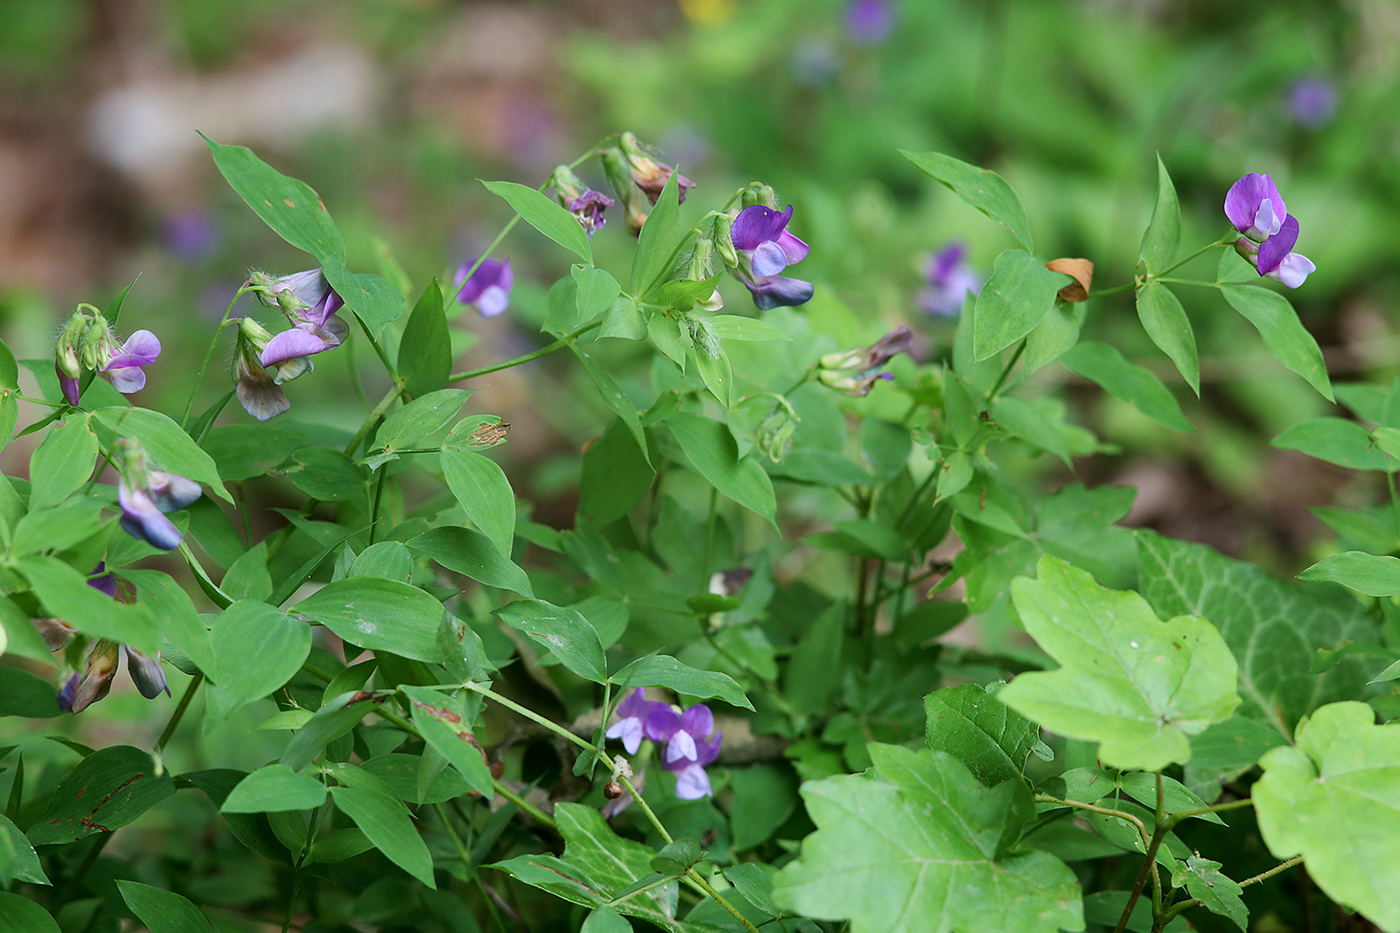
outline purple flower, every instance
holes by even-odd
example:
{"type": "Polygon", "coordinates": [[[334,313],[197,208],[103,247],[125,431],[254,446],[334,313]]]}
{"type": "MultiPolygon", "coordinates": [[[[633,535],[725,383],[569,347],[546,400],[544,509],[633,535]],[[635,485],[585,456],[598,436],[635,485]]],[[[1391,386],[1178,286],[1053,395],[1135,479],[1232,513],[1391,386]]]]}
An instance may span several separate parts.
{"type": "Polygon", "coordinates": [[[119,654],[119,643],[100,639],[89,651],[81,677],[75,672],[68,680],[58,694],[58,701],[61,709],[76,714],[105,697],[109,691],[118,666],[119,654]]]}
{"type": "Polygon", "coordinates": [[[110,374],[114,388],[124,394],[131,394],[145,387],[146,377],[141,367],[153,363],[161,353],[161,345],[158,339],[152,332],[143,329],[134,332],[117,353],[107,361],[101,370],[110,374]]]}
{"type": "Polygon", "coordinates": [[[875,46],[886,40],[892,31],[894,20],[893,13],[887,0],[851,0],[846,9],[845,21],[847,32],[853,42],[863,46],[875,46]]]}
{"type": "Polygon", "coordinates": [[[202,490],[199,483],[179,475],[150,469],[146,465],[144,452],[139,442],[124,438],[118,441],[120,472],[118,500],[121,511],[120,524],[132,536],[162,550],[173,550],[181,544],[182,535],[164,514],[186,507],[200,497],[202,490]]]}
{"type": "Polygon", "coordinates": [[[678,798],[686,800],[695,800],[710,796],[713,792],[705,766],[711,764],[718,758],[722,737],[722,732],[716,732],[710,740],[700,740],[695,743],[696,755],[693,759],[679,758],[673,761],[663,761],[663,766],[676,774],[675,794],[678,798]]]}
{"type": "Polygon", "coordinates": [[[615,203],[613,199],[595,190],[588,189],[579,196],[569,200],[565,206],[578,220],[589,237],[605,224],[604,211],[615,203]]]}
{"type": "Polygon", "coordinates": [[[1285,203],[1276,185],[1268,174],[1252,173],[1239,178],[1229,189],[1224,204],[1224,210],[1228,218],[1237,229],[1252,241],[1260,243],[1279,232],[1287,215],[1285,203]]]}
{"type": "Polygon", "coordinates": [[[261,364],[261,354],[272,338],[268,331],[249,316],[240,320],[232,373],[235,383],[236,396],[246,411],[257,420],[264,421],[290,410],[290,403],[280,386],[281,382],[294,378],[310,368],[310,361],[303,358],[288,361],[282,365],[273,367],[271,372],[261,364]]]}
{"type": "Polygon", "coordinates": [[[659,707],[670,709],[663,703],[645,700],[643,688],[637,688],[620,703],[616,710],[619,720],[610,727],[605,734],[607,738],[620,738],[628,754],[633,755],[637,753],[644,735],[644,725],[652,708],[659,707]]]}
{"type": "Polygon", "coordinates": [[[711,795],[711,786],[704,767],[717,759],[723,734],[716,731],[713,714],[705,704],[694,705],[681,712],[663,704],[656,704],[648,714],[644,726],[646,736],[654,741],[667,743],[661,757],[664,768],[677,774],[676,795],[682,799],[692,800],[711,795]]]}
{"type": "Polygon", "coordinates": [[[880,371],[896,355],[909,352],[913,344],[913,335],[908,327],[902,326],[889,332],[868,347],[829,354],[819,360],[819,382],[850,395],[858,397],[868,395],[877,380],[893,381],[893,374],[880,371]]]}
{"type": "Polygon", "coordinates": [[[814,287],[808,282],[779,275],[787,266],[801,261],[810,252],[807,244],[786,229],[794,211],[790,205],[782,213],[760,205],[753,205],[740,211],[733,223],[730,235],[739,259],[737,273],[740,279],[751,292],[756,306],[765,310],[780,306],[798,306],[810,300],[814,287]]]}
{"type": "Polygon", "coordinates": [[[1308,77],[1299,80],[1293,84],[1288,93],[1288,102],[1290,111],[1297,122],[1310,129],[1315,129],[1329,122],[1335,114],[1337,103],[1337,91],[1332,83],[1324,79],[1316,77],[1308,77]]]}
{"type": "Polygon", "coordinates": [[[1272,278],[1291,288],[1298,288],[1317,267],[1302,254],[1291,252],[1299,236],[1299,222],[1288,214],[1282,197],[1269,175],[1253,173],[1242,177],[1229,189],[1224,206],[1227,217],[1244,236],[1235,243],[1236,250],[1256,268],[1260,275],[1272,278]]]}
{"type": "MultiPolygon", "coordinates": [[[[658,162],[649,156],[632,133],[623,133],[619,139],[619,148],[631,173],[633,182],[647,197],[651,204],[655,205],[668,180],[675,172],[671,166],[658,162]]],[[[684,203],[688,189],[695,186],[695,182],[683,175],[677,175],[678,202],[684,203]]]]}
{"type": "Polygon", "coordinates": [[[925,313],[941,317],[955,317],[960,313],[969,294],[976,295],[982,286],[982,280],[966,260],[967,246],[961,241],[953,241],[929,257],[926,269],[926,286],[918,295],[918,304],[925,313]]]}
{"type": "Polygon", "coordinates": [[[75,407],[79,404],[80,380],[84,371],[89,370],[109,373],[115,388],[125,394],[133,393],[145,387],[146,377],[141,367],[154,363],[161,351],[160,341],[149,330],[138,330],[120,347],[104,317],[89,305],[80,305],[60,335],[56,348],[56,370],[65,400],[75,407]]]}
{"type": "Polygon", "coordinates": [[[303,358],[338,347],[348,334],[348,325],[334,315],[345,304],[325,278],[319,268],[272,280],[266,291],[282,309],[293,326],[271,338],[262,351],[260,362],[265,367],[277,365],[293,359],[303,358]]]}
{"type": "Polygon", "coordinates": [[[171,696],[158,654],[149,656],[123,644],[122,650],[126,658],[128,672],[141,695],[147,699],[153,699],[162,692],[171,696]]]}
{"type": "Polygon", "coordinates": [[[456,299],[460,302],[475,305],[483,317],[493,317],[505,311],[509,305],[509,297],[513,284],[513,273],[509,260],[484,259],[468,279],[467,275],[472,266],[472,262],[465,263],[458,268],[453,285],[459,289],[456,299]]]}

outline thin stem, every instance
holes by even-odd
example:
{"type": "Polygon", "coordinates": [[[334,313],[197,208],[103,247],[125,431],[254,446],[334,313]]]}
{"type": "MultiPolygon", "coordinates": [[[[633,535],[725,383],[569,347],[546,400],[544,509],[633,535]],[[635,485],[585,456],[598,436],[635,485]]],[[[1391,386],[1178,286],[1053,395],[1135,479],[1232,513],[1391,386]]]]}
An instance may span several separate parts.
{"type": "Polygon", "coordinates": [[[1166,820],[1169,827],[1173,827],[1182,821],[1186,819],[1211,813],[1217,813],[1245,807],[1252,805],[1252,798],[1244,798],[1224,803],[1179,811],[1172,814],[1166,820]]]}
{"type": "Polygon", "coordinates": [[[470,852],[451,823],[444,807],[441,803],[434,803],[434,808],[447,833],[451,839],[458,854],[465,866],[470,866],[472,860],[470,852]]]}
{"type": "Polygon", "coordinates": [[[183,411],[180,423],[182,429],[187,426],[195,397],[210,364],[223,330],[233,323],[230,318],[234,307],[243,294],[248,290],[246,286],[240,287],[227,307],[202,362],[183,411]]]}
{"type": "Polygon", "coordinates": [[[396,382],[371,412],[346,447],[344,451],[347,456],[352,456],[373,429],[379,420],[403,393],[406,387],[396,382]]]}
{"type": "Polygon", "coordinates": [[[1033,800],[1037,803],[1049,803],[1083,810],[1121,819],[1132,824],[1137,831],[1145,846],[1150,843],[1150,835],[1141,819],[1132,814],[1127,812],[1099,806],[1094,804],[1041,794],[1037,794],[1033,800]]]}
{"type": "Polygon", "coordinates": [[[55,409],[64,409],[69,407],[66,402],[61,403],[57,403],[42,399],[29,397],[15,390],[11,390],[10,393],[15,398],[31,403],[55,409]]]}
{"type": "Polygon", "coordinates": [[[580,327],[550,344],[522,356],[487,366],[454,374],[447,379],[448,383],[458,382],[510,368],[527,363],[564,348],[574,339],[602,325],[601,319],[580,327]]]}
{"type": "Polygon", "coordinates": [[[1093,291],[1088,294],[1087,299],[1092,299],[1133,290],[1137,287],[1137,282],[1133,281],[1125,284],[1106,289],[1093,291]]]}
{"type": "Polygon", "coordinates": [[[516,806],[520,810],[551,829],[557,830],[557,825],[554,819],[549,815],[506,786],[498,779],[492,778],[492,784],[495,792],[516,806]]]}
{"type": "Polygon", "coordinates": [[[159,755],[174,733],[191,702],[196,692],[205,679],[203,673],[197,673],[192,678],[171,716],[169,721],[157,740],[153,748],[154,754],[159,755]]]}
{"type": "Polygon", "coordinates": [[[716,901],[722,906],[751,933],[759,933],[758,928],[727,900],[693,867],[687,871],[687,876],[697,884],[705,893],[716,901]]]}
{"type": "Polygon", "coordinates": [[[396,366],[388,357],[386,352],[364,322],[357,315],[356,319],[359,323],[363,332],[394,384],[402,389],[404,388],[404,382],[397,372],[396,366]]]}
{"type": "MultiPolygon", "coordinates": [[[[510,709],[581,747],[590,751],[594,750],[592,745],[570,731],[535,712],[497,693],[485,684],[469,681],[459,686],[480,694],[510,709]]],[[[600,756],[600,760],[611,769],[612,763],[604,756],[600,756]]]]}
{"type": "Polygon", "coordinates": [[[1145,853],[1143,864],[1128,898],[1123,911],[1113,933],[1123,933],[1149,876],[1154,875],[1155,855],[1166,833],[1165,829],[1159,825],[1153,835],[1145,853]]]}
{"type": "Polygon", "coordinates": [[[1223,247],[1239,237],[1238,233],[1232,229],[1219,240],[1207,245],[1151,277],[1158,280],[1215,248],[1223,247]]]}
{"type": "Polygon", "coordinates": [[[1304,856],[1298,855],[1266,871],[1239,882],[1241,888],[1262,882],[1278,874],[1303,862],[1304,856]]]}
{"type": "Polygon", "coordinates": [[[1027,342],[1023,339],[1018,345],[1004,368],[997,381],[984,400],[984,405],[989,405],[995,398],[1006,382],[1012,371],[1024,352],[1027,342]]]}
{"type": "Polygon", "coordinates": [[[710,492],[704,549],[701,567],[700,591],[704,592],[708,590],[711,562],[712,564],[715,529],[717,521],[717,503],[718,489],[712,486],[710,492]]]}

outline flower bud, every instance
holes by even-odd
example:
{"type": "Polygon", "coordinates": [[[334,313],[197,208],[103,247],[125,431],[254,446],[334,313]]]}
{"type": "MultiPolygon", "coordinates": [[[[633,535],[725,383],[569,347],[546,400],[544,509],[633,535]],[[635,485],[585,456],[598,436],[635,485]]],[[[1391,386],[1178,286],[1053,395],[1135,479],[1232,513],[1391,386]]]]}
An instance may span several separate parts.
{"type": "Polygon", "coordinates": [[[755,442],[757,449],[775,463],[781,461],[789,451],[800,419],[785,402],[772,412],[756,429],[755,442]]]}
{"type": "Polygon", "coordinates": [[[712,246],[719,254],[721,259],[730,270],[738,270],[740,263],[739,256],[733,242],[732,231],[734,219],[732,215],[725,214],[717,217],[714,222],[712,238],[712,246]]]}
{"type": "Polygon", "coordinates": [[[557,196],[561,204],[567,206],[567,202],[581,196],[586,186],[568,165],[561,165],[555,168],[548,183],[555,188],[557,196]]]}
{"type": "Polygon", "coordinates": [[[153,657],[144,654],[126,645],[122,645],[122,650],[126,656],[128,672],[139,691],[145,699],[153,699],[162,692],[170,694],[158,653],[153,657]]]}
{"type": "Polygon", "coordinates": [[[257,420],[264,421],[290,410],[290,403],[279,384],[300,375],[311,367],[308,358],[293,359],[274,368],[274,373],[270,373],[260,362],[261,355],[271,337],[270,333],[252,318],[246,317],[240,321],[232,374],[236,384],[235,392],[243,408],[257,420]]]}
{"type": "Polygon", "coordinates": [[[777,210],[777,201],[775,193],[772,187],[766,184],[755,182],[743,189],[741,196],[741,207],[745,208],[756,205],[765,207],[772,210],[777,210]]]}
{"type": "MultiPolygon", "coordinates": [[[[657,162],[649,156],[639,143],[634,134],[627,132],[620,136],[620,150],[630,169],[633,181],[646,195],[650,202],[654,205],[674,171],[670,166],[657,162]]],[[[677,178],[678,202],[683,203],[689,188],[694,187],[695,182],[680,174],[677,178]]]]}
{"type": "MultiPolygon", "coordinates": [[[[88,655],[80,680],[69,693],[69,684],[65,686],[59,697],[61,707],[74,714],[79,713],[108,694],[118,666],[119,646],[115,641],[101,640],[93,645],[88,655]]],[[[79,675],[75,674],[69,681],[70,686],[79,675]]]]}

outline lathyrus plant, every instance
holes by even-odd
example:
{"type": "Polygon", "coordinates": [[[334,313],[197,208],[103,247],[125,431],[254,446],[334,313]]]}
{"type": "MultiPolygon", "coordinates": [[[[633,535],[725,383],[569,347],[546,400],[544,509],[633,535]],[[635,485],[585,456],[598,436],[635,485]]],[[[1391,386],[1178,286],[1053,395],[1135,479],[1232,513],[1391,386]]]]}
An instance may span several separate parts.
{"type": "MultiPolygon", "coordinates": [[[[348,269],[346,243],[315,192],[240,148],[208,143],[223,177],[273,231],[309,256],[302,273],[253,272],[240,290],[282,314],[282,323],[224,314],[178,418],[135,405],[92,377],[103,370],[124,393],[174,368],[147,331],[118,346],[111,332],[129,297],[78,309],[50,361],[29,361],[40,395],[21,396],[14,357],[0,355],[0,413],[13,431],[19,397],[52,409],[27,474],[0,481],[5,651],[24,665],[0,667],[4,714],[39,721],[101,700],[123,656],[167,723],[151,747],[71,745],[64,773],[28,782],[17,750],[0,847],[0,917],[14,930],[114,929],[128,911],[157,933],[198,929],[535,928],[714,930],[1161,930],[1249,923],[1252,891],[1295,867],[1340,905],[1399,929],[1400,732],[1375,720],[1395,705],[1368,685],[1382,656],[1394,661],[1395,515],[1325,516],[1377,554],[1340,554],[1308,572],[1379,598],[1369,607],[1330,587],[1289,584],[1199,546],[1121,527],[1133,491],[1071,484],[1045,495],[1007,462],[1044,455],[1072,465],[1102,445],[1033,374],[1063,367],[1173,430],[1192,429],[1172,389],[1114,347],[1079,335],[1129,291],[1147,333],[1199,392],[1194,332],[1174,287],[1215,289],[1259,330],[1268,351],[1332,399],[1323,356],[1269,277],[1298,288],[1312,264],[1293,251],[1300,229],[1268,175],[1245,175],[1224,198],[1229,233],[1182,257],[1180,208],[1164,165],[1137,267],[1127,283],[1095,291],[1091,261],[1037,256],[1022,203],[1001,177],[939,153],[908,156],[1016,238],[980,284],[955,250],[934,262],[923,304],[938,314],[961,313],[952,347],[929,359],[909,327],[860,321],[869,345],[839,346],[811,321],[858,320],[819,285],[788,274],[809,255],[798,211],[757,182],[689,221],[682,203],[693,183],[624,133],[556,170],[542,187],[487,183],[516,213],[485,254],[406,300],[383,276],[348,269]],[[581,462],[573,526],[540,524],[490,451],[509,438],[501,419],[469,408],[479,378],[556,353],[571,355],[595,422],[581,462]],[[516,274],[498,250],[521,219],[558,247],[539,349],[475,369],[454,371],[449,305],[506,313],[516,274]],[[383,395],[356,425],[308,426],[290,415],[317,362],[362,340],[382,366],[383,395]],[[937,640],[967,616],[1025,634],[1015,651],[956,649],[937,640]],[[626,275],[595,266],[592,240],[617,213],[638,239],[626,275]],[[221,346],[233,359],[224,394],[197,414],[195,404],[221,346]],[[158,827],[197,813],[196,852],[162,848],[158,827]],[[291,484],[301,507],[255,514],[258,484],[291,484]],[[757,313],[724,309],[724,273],[742,283],[757,313]],[[1196,257],[1221,250],[1212,281],[1177,277],[1196,257]],[[610,195],[579,179],[597,159],[610,195]],[[158,700],[168,671],[180,699],[158,700]],[[124,826],[119,859],[102,850],[124,826]]],[[[1292,429],[1295,447],[1392,478],[1393,389],[1355,386],[1342,396],[1377,428],[1340,420],[1292,429]]]]}

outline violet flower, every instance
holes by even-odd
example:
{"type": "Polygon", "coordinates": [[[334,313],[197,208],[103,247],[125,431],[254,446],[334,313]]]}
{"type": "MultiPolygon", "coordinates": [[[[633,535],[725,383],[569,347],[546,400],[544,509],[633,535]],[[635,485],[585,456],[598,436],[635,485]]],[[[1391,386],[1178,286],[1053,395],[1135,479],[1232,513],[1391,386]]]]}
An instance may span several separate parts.
{"type": "Polygon", "coordinates": [[[953,241],[929,257],[926,269],[926,286],[919,294],[917,300],[919,307],[927,314],[940,317],[955,317],[960,313],[969,294],[977,295],[982,285],[982,280],[966,260],[967,246],[961,241],[953,241]]]}
{"type": "Polygon", "coordinates": [[[118,501],[122,513],[120,519],[121,527],[134,537],[162,550],[173,550],[181,544],[183,536],[164,514],[187,507],[203,494],[199,483],[182,476],[148,468],[142,446],[135,440],[123,438],[118,440],[118,455],[120,474],[118,501]]]}
{"type": "Polygon", "coordinates": [[[119,345],[103,315],[91,305],[79,305],[57,341],[55,367],[63,396],[70,405],[77,407],[81,390],[80,381],[84,371],[108,372],[116,390],[129,395],[145,387],[146,377],[141,367],[154,363],[161,351],[160,341],[149,330],[138,330],[123,344],[119,345]]]}
{"type": "Polygon", "coordinates": [[[98,641],[90,648],[81,674],[74,673],[59,692],[58,701],[61,709],[76,714],[108,695],[119,663],[119,643],[103,639],[98,641]]]}
{"type": "Polygon", "coordinates": [[[648,715],[645,725],[646,735],[655,741],[667,743],[662,755],[662,766],[676,774],[676,796],[682,799],[693,800],[708,796],[713,792],[705,767],[717,760],[723,733],[714,731],[714,718],[708,707],[699,703],[681,712],[659,703],[648,715]]]}
{"type": "Polygon", "coordinates": [[[798,306],[810,300],[814,291],[811,283],[777,274],[808,256],[809,246],[786,229],[794,212],[790,205],[782,213],[760,205],[753,205],[740,211],[733,223],[730,233],[733,246],[738,254],[737,276],[751,292],[756,306],[764,311],[779,306],[798,306]]]}
{"type": "Polygon", "coordinates": [[[273,336],[252,318],[246,317],[240,321],[232,370],[236,396],[245,410],[257,420],[264,421],[286,412],[290,407],[290,402],[279,384],[300,374],[310,368],[310,361],[303,358],[286,362],[269,370],[261,364],[261,355],[273,336]]]}
{"type": "Polygon", "coordinates": [[[875,46],[885,41],[893,30],[894,18],[888,0],[851,0],[846,9],[845,22],[847,33],[854,43],[864,46],[875,46]]]}
{"type": "Polygon", "coordinates": [[[1254,266],[1260,275],[1272,278],[1291,288],[1298,288],[1317,267],[1302,254],[1291,252],[1300,234],[1297,219],[1288,215],[1284,201],[1272,179],[1267,174],[1251,173],[1240,178],[1229,189],[1223,206],[1227,217],[1244,236],[1235,241],[1235,250],[1254,266]]]}
{"type": "Polygon", "coordinates": [[[465,263],[458,268],[454,280],[454,287],[459,289],[456,297],[459,302],[474,305],[482,316],[488,318],[498,315],[508,309],[510,292],[513,286],[513,273],[509,260],[484,259],[468,279],[468,271],[472,268],[473,262],[465,263]]]}
{"type": "Polygon", "coordinates": [[[1288,93],[1288,103],[1291,114],[1298,123],[1310,129],[1316,129],[1328,123],[1335,115],[1337,104],[1337,92],[1333,83],[1318,77],[1308,77],[1299,80],[1293,84],[1288,93]]]}
{"type": "Polygon", "coordinates": [[[160,661],[160,655],[149,656],[123,644],[122,650],[126,658],[128,673],[142,696],[147,699],[153,699],[162,692],[171,695],[160,661]]]}
{"type": "Polygon", "coordinates": [[[866,348],[838,352],[826,355],[819,362],[818,380],[823,384],[854,397],[862,397],[869,394],[877,380],[893,381],[893,374],[881,370],[897,354],[910,352],[914,336],[908,327],[902,326],[889,332],[866,348]]]}
{"type": "Polygon", "coordinates": [[[577,197],[570,199],[565,206],[579,221],[586,234],[590,237],[605,224],[604,212],[606,208],[614,205],[615,200],[595,190],[589,189],[577,197]]]}
{"type": "MultiPolygon", "coordinates": [[[[675,171],[671,166],[656,161],[647,154],[631,132],[620,135],[619,148],[630,170],[633,182],[647,197],[651,204],[655,205],[666,184],[675,171]]],[[[684,203],[688,190],[695,186],[696,182],[683,175],[677,175],[678,202],[684,203]]]]}
{"type": "Polygon", "coordinates": [[[348,334],[348,325],[335,315],[345,304],[325,278],[320,269],[314,269],[273,280],[265,290],[282,309],[293,326],[271,338],[262,352],[260,362],[265,367],[274,366],[294,359],[303,358],[338,347],[348,334]]]}
{"type": "Polygon", "coordinates": [[[117,353],[106,362],[102,370],[110,375],[114,387],[123,394],[131,394],[145,387],[146,377],[141,367],[152,364],[161,353],[161,345],[158,339],[152,332],[143,329],[134,332],[117,353]]]}
{"type": "Polygon", "coordinates": [[[662,702],[645,700],[643,688],[635,688],[618,706],[616,710],[619,720],[610,727],[605,734],[606,738],[620,738],[628,755],[636,755],[645,733],[644,726],[650,712],[656,707],[669,708],[662,702]]]}

